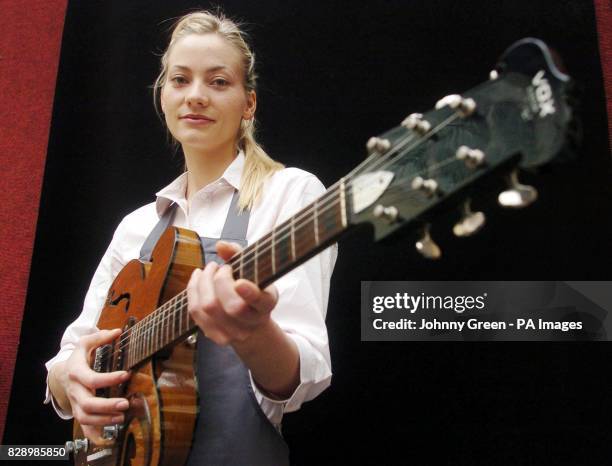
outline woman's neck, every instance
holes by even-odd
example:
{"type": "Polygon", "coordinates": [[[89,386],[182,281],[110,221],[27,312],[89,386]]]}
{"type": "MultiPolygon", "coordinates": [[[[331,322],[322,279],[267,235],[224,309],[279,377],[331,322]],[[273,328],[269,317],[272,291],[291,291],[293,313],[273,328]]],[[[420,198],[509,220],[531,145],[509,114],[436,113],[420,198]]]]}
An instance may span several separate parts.
{"type": "Polygon", "coordinates": [[[195,193],[212,182],[220,177],[236,157],[236,151],[232,146],[228,150],[210,151],[205,153],[193,151],[183,147],[188,175],[188,179],[186,196],[189,201],[195,193]]]}

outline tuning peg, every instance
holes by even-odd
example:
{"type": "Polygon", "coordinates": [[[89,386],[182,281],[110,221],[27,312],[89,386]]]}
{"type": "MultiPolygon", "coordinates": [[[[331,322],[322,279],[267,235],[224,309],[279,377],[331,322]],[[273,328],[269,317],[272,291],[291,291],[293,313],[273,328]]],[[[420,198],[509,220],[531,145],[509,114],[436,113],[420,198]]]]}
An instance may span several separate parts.
{"type": "Polygon", "coordinates": [[[384,207],[381,203],[373,209],[373,215],[378,218],[386,219],[389,223],[393,223],[397,218],[399,214],[398,209],[394,206],[384,207]]]}
{"type": "Polygon", "coordinates": [[[464,237],[472,235],[482,228],[485,223],[485,215],[481,212],[472,212],[470,204],[471,202],[468,198],[464,203],[462,207],[462,217],[460,221],[453,226],[453,233],[459,237],[464,237]]]}
{"type": "Polygon", "coordinates": [[[499,194],[498,199],[499,204],[504,207],[521,208],[528,206],[536,200],[538,194],[536,189],[531,186],[521,184],[518,179],[518,174],[515,169],[507,178],[509,189],[499,194]]]}
{"type": "Polygon", "coordinates": [[[436,180],[432,179],[425,179],[420,176],[417,176],[412,180],[411,185],[412,189],[424,192],[427,196],[431,196],[437,192],[438,188],[438,184],[436,180]]]}
{"type": "Polygon", "coordinates": [[[426,225],[423,230],[422,236],[420,240],[416,242],[416,248],[418,252],[422,254],[425,258],[430,259],[439,259],[441,256],[441,250],[439,246],[434,242],[430,235],[429,230],[429,225],[426,225]]]}
{"type": "Polygon", "coordinates": [[[409,129],[413,130],[422,135],[425,134],[431,130],[431,124],[427,121],[423,119],[423,115],[419,113],[412,113],[406,118],[402,121],[401,125],[409,129]]]}
{"type": "Polygon", "coordinates": [[[383,139],[376,137],[371,137],[368,141],[366,145],[367,150],[369,154],[377,153],[378,154],[382,154],[389,150],[391,146],[391,142],[387,139],[383,139]]]}
{"type": "Polygon", "coordinates": [[[472,169],[477,167],[483,163],[485,159],[485,155],[484,152],[478,149],[472,149],[468,146],[462,145],[457,149],[456,154],[456,158],[464,161],[467,167],[472,169]]]}
{"type": "Polygon", "coordinates": [[[455,110],[459,113],[461,117],[466,117],[470,115],[475,111],[476,107],[476,102],[471,98],[464,98],[460,95],[456,94],[452,94],[444,97],[437,102],[435,106],[436,109],[440,109],[447,106],[455,110]]]}

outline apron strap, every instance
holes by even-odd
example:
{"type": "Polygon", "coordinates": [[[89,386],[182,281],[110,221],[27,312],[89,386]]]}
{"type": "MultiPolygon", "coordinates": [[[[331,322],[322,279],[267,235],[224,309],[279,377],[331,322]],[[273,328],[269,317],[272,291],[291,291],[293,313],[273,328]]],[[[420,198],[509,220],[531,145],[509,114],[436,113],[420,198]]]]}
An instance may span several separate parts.
{"type": "MultiPolygon", "coordinates": [[[[250,216],[250,212],[247,208],[240,213],[238,206],[239,192],[234,190],[227,216],[222,230],[221,239],[229,241],[235,240],[241,242],[246,240],[246,235],[250,216]]],[[[150,261],[152,251],[160,237],[166,229],[172,225],[176,213],[177,203],[172,203],[165,211],[158,222],[145,240],[140,251],[140,260],[145,261],[150,261]]]]}

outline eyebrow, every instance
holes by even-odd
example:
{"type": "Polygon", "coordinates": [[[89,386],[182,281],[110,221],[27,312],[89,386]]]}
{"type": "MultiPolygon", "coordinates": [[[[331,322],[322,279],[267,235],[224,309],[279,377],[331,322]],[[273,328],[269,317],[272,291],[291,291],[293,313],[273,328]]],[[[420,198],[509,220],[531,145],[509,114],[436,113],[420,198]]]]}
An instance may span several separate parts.
{"type": "MultiPolygon", "coordinates": [[[[222,65],[219,65],[206,69],[207,74],[208,73],[223,70],[229,70],[228,66],[222,65]]],[[[183,65],[174,65],[171,67],[177,69],[181,70],[190,71],[192,70],[188,67],[183,65]]]]}

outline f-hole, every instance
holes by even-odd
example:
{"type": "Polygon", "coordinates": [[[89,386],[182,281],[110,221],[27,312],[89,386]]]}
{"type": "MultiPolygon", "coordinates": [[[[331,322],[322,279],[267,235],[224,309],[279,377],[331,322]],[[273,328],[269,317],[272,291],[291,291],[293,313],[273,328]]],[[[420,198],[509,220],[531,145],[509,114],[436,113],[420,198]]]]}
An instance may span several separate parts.
{"type": "Polygon", "coordinates": [[[114,298],[110,298],[109,300],[109,304],[113,306],[118,306],[121,301],[125,300],[126,302],[125,307],[125,311],[127,312],[129,308],[131,300],[131,296],[130,293],[124,293],[114,298]]]}

